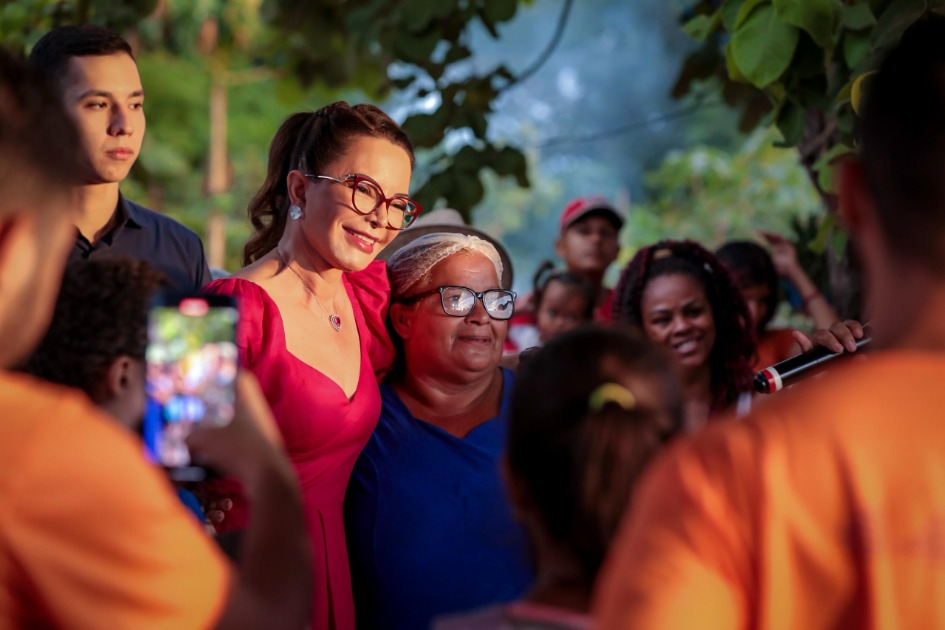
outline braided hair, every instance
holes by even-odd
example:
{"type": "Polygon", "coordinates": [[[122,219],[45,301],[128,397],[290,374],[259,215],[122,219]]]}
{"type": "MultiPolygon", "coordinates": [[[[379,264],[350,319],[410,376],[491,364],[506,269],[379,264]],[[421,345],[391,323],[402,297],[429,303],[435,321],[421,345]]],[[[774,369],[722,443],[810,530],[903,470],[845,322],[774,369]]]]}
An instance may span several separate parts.
{"type": "Polygon", "coordinates": [[[266,179],[248,206],[248,214],[255,231],[244,247],[243,264],[247,265],[274,249],[279,241],[286,225],[289,197],[286,178],[291,170],[300,169],[307,173],[319,174],[329,165],[346,153],[352,140],[358,137],[383,138],[404,149],[410,158],[411,168],[414,164],[414,153],[410,140],[400,127],[386,114],[374,105],[366,104],[350,105],[342,100],[312,112],[301,112],[289,116],[279,128],[270,145],[266,179]]]}
{"type": "Polygon", "coordinates": [[[755,337],[748,308],[730,272],[713,254],[695,242],[666,240],[640,250],[627,265],[622,272],[614,293],[613,320],[643,329],[642,296],[649,282],[660,276],[683,274],[694,278],[702,287],[709,302],[716,329],[716,341],[710,353],[711,390],[712,394],[711,411],[721,411],[736,401],[740,393],[751,390],[752,372],[751,368],[755,355],[755,337]]]}

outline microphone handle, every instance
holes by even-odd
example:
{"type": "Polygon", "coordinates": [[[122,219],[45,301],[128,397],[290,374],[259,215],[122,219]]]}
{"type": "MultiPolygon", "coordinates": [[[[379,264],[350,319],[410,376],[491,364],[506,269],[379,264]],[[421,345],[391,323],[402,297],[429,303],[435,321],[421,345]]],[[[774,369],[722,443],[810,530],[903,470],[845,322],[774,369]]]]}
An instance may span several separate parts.
{"type": "MultiPolygon", "coordinates": [[[[817,346],[809,351],[790,358],[761,370],[754,377],[753,384],[756,392],[767,394],[776,392],[804,377],[813,368],[847,353],[843,351],[835,353],[823,346],[817,346]]],[[[858,349],[870,343],[871,337],[863,337],[855,342],[858,349]]]]}

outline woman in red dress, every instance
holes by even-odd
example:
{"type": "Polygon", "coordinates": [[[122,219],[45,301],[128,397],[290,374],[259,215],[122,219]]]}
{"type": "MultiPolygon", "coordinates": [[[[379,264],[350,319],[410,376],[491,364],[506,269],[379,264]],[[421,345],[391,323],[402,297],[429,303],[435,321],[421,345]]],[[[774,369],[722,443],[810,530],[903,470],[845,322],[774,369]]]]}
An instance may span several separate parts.
{"type": "MultiPolygon", "coordinates": [[[[311,628],[354,628],[354,610],[342,512],[345,491],[354,462],[371,435],[379,416],[380,400],[376,375],[387,370],[395,354],[384,324],[390,291],[383,262],[373,262],[378,252],[415,218],[421,208],[406,196],[414,160],[411,142],[397,124],[375,106],[336,103],[312,113],[293,114],[282,124],[271,144],[267,179],[248,208],[255,232],[244,249],[244,268],[228,278],[210,283],[208,291],[237,297],[242,312],[238,338],[244,366],[257,375],[298,475],[310,538],[315,588],[312,601],[311,628]]],[[[234,501],[223,529],[242,529],[249,517],[249,507],[233,486],[226,486],[234,501]]]]}

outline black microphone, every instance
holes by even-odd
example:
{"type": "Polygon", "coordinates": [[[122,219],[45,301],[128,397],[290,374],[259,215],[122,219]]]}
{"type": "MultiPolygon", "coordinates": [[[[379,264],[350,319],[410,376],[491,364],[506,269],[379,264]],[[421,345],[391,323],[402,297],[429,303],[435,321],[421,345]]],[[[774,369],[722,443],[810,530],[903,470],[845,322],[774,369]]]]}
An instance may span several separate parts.
{"type": "MultiPolygon", "coordinates": [[[[774,393],[812,373],[812,368],[849,353],[842,351],[836,353],[823,346],[816,346],[810,350],[763,369],[756,374],[753,381],[755,391],[764,394],[774,393]]],[[[867,335],[855,341],[857,349],[869,344],[871,340],[867,335]]]]}

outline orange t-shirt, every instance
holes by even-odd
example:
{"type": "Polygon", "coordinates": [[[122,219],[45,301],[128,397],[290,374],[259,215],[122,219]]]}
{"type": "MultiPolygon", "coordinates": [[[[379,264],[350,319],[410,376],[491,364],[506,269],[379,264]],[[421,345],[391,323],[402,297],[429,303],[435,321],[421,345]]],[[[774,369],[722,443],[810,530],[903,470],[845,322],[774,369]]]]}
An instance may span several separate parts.
{"type": "Polygon", "coordinates": [[[117,628],[203,628],[212,625],[222,612],[230,585],[230,565],[180,503],[162,474],[143,459],[141,443],[78,394],[21,376],[0,373],[0,628],[35,627],[117,628]]]}
{"type": "Polygon", "coordinates": [[[644,477],[604,567],[595,596],[595,611],[601,629],[753,628],[759,630],[841,628],[903,629],[945,626],[945,435],[940,388],[945,377],[945,353],[886,352],[848,363],[817,380],[778,394],[746,420],[715,424],[700,435],[681,438],[656,460],[644,477]]]}

